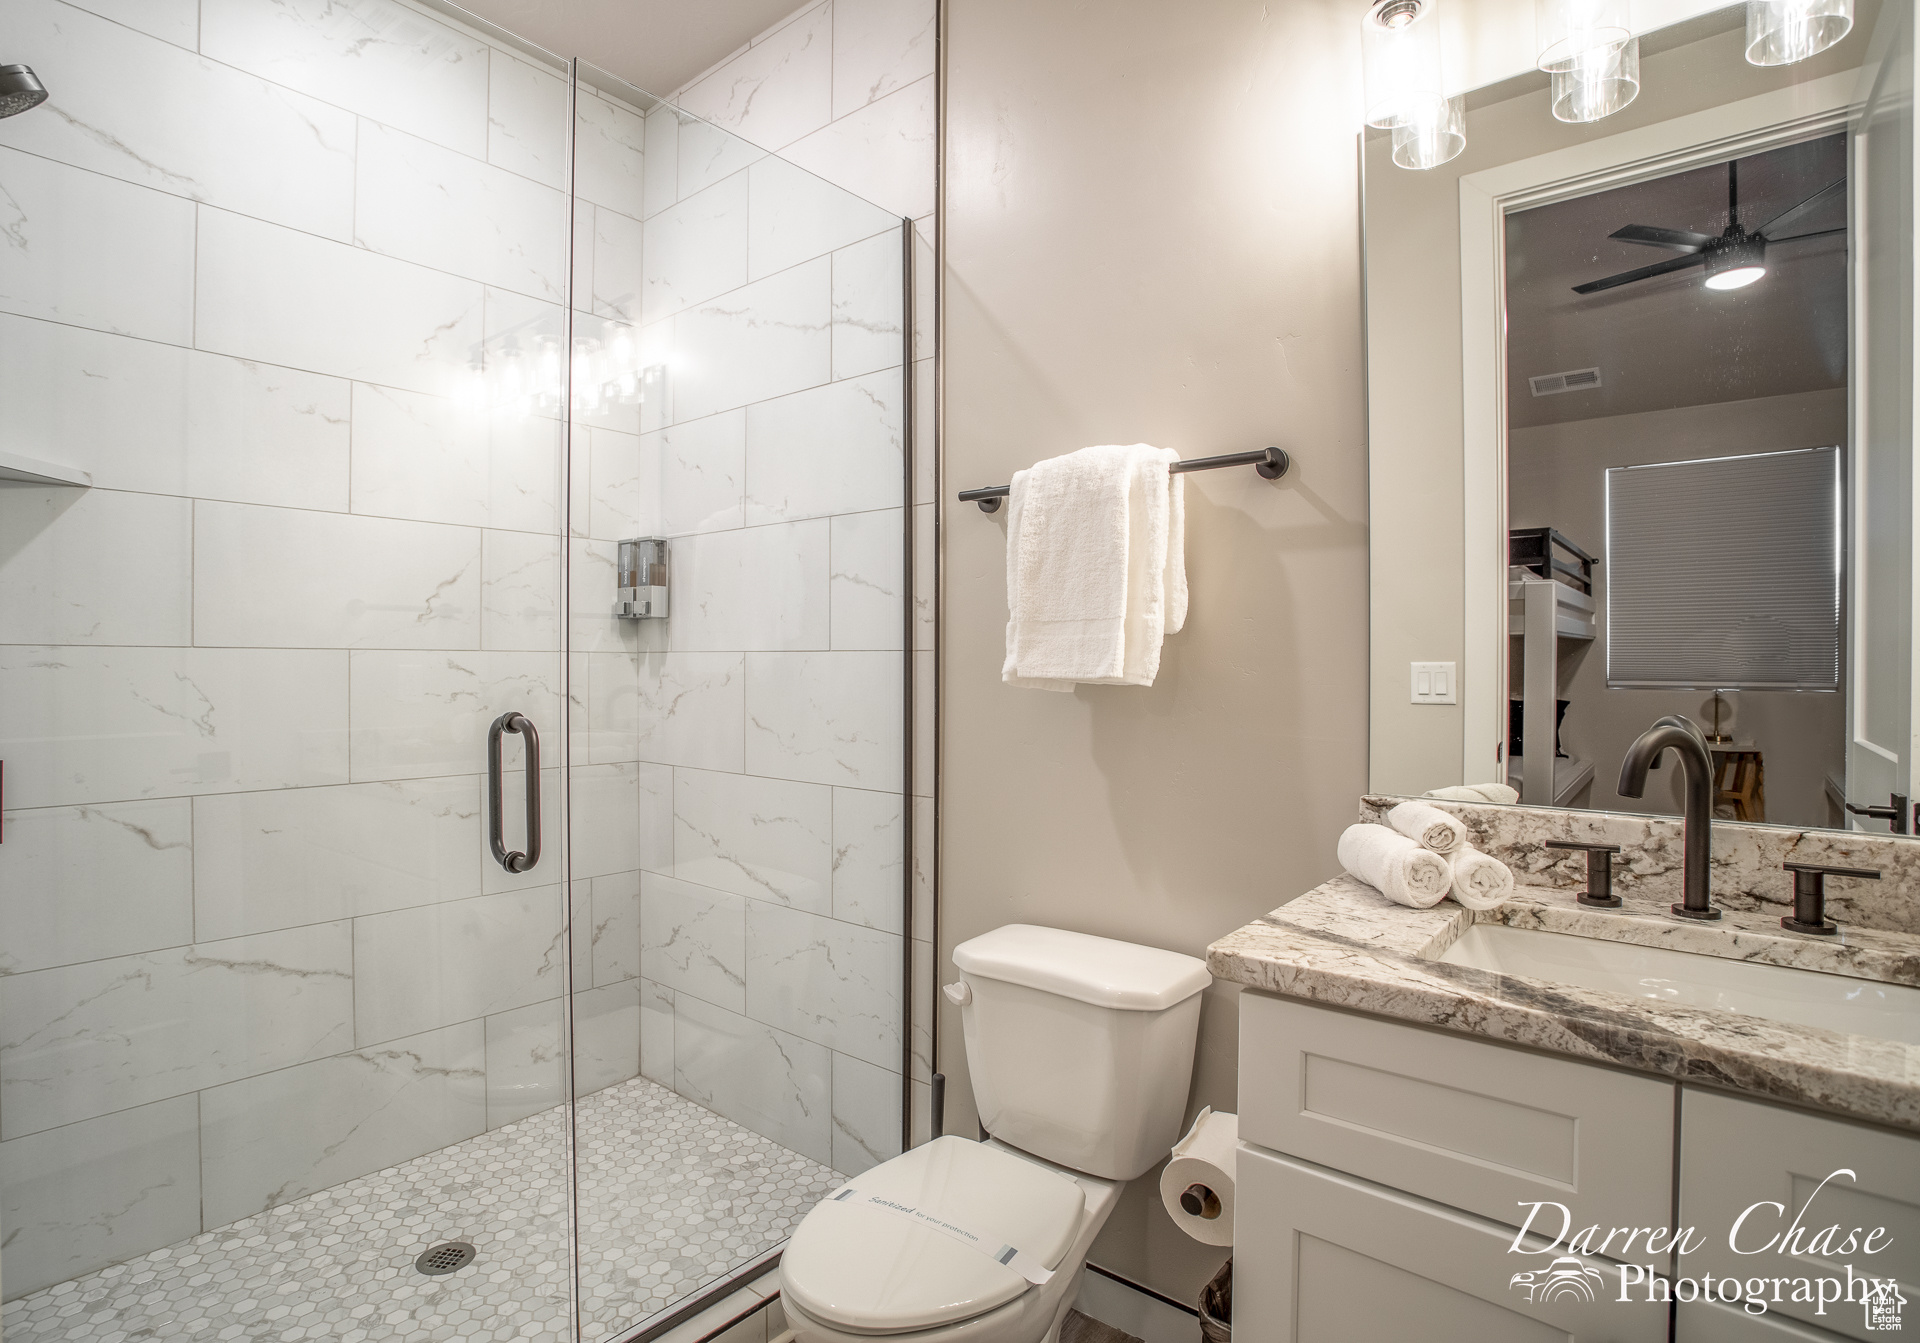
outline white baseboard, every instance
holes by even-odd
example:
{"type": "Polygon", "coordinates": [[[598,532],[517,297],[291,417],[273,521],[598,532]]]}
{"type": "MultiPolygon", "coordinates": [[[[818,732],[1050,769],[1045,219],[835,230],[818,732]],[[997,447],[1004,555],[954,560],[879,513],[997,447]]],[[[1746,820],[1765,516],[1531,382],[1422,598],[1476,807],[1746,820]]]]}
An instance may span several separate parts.
{"type": "Polygon", "coordinates": [[[1086,1316],[1148,1343],[1193,1343],[1199,1337],[1198,1314],[1183,1310],[1132,1284],[1103,1274],[1090,1266],[1083,1271],[1075,1309],[1086,1316]]]}

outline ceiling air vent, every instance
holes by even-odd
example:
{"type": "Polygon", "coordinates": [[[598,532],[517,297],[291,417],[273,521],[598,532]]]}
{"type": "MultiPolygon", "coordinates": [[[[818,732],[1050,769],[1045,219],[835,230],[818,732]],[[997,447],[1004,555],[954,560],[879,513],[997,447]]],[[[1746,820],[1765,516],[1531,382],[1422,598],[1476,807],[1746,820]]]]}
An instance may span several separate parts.
{"type": "Polygon", "coordinates": [[[1529,378],[1532,395],[1538,397],[1597,388],[1602,385],[1601,373],[1597,367],[1593,367],[1538,376],[1529,378]]]}

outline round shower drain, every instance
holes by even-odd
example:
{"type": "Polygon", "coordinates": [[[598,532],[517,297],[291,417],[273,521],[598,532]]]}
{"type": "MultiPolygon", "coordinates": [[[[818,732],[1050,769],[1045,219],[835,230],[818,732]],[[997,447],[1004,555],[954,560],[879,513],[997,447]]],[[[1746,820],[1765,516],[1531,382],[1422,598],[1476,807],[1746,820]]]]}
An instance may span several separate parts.
{"type": "Polygon", "coordinates": [[[471,1243],[455,1241],[441,1243],[426,1250],[415,1259],[415,1267],[420,1273],[435,1276],[453,1273],[474,1261],[477,1252],[471,1243]]]}

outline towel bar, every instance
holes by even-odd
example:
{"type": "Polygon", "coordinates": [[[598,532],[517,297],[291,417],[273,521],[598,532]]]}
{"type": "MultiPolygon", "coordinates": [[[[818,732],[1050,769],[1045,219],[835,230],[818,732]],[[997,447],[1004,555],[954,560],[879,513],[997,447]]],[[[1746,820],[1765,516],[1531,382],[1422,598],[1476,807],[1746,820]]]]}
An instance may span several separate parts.
{"type": "MultiPolygon", "coordinates": [[[[1181,473],[1245,465],[1253,465],[1260,476],[1267,479],[1279,479],[1290,468],[1290,455],[1279,447],[1268,447],[1260,450],[1179,461],[1170,464],[1170,472],[1181,473]]],[[[999,509],[1001,500],[1011,495],[1009,485],[968,490],[959,493],[958,499],[963,502],[976,502],[983,512],[992,513],[999,509]]]]}

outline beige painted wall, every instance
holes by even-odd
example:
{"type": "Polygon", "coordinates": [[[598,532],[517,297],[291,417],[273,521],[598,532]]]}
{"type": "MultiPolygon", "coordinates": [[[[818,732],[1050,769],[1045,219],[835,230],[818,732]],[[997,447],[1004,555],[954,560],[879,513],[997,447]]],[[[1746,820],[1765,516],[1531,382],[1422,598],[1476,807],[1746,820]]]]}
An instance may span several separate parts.
{"type": "MultiPolygon", "coordinates": [[[[1200,954],[1208,942],[1337,872],[1333,846],[1365,783],[1367,599],[1356,163],[1358,9],[1349,1],[1111,0],[1098,6],[1024,0],[948,0],[944,332],[943,922],[938,971],[950,981],[953,944],[1009,921],[1033,921],[1200,954]],[[954,490],[1005,482],[1018,467],[1089,444],[1142,439],[1198,456],[1277,443],[1297,454],[1293,474],[1272,484],[1243,469],[1187,477],[1192,611],[1153,688],[1086,687],[1069,696],[1002,686],[1005,518],[952,502],[954,490]]],[[[1095,1250],[1093,1261],[1189,1301],[1221,1257],[1181,1236],[1152,1197],[1154,1175],[1136,1183],[1095,1250]]],[[[1222,985],[1208,992],[1190,1107],[1235,1108],[1235,995],[1222,985]]],[[[949,1079],[948,1128],[974,1131],[957,1014],[943,1002],[941,1064],[949,1079]]]]}

